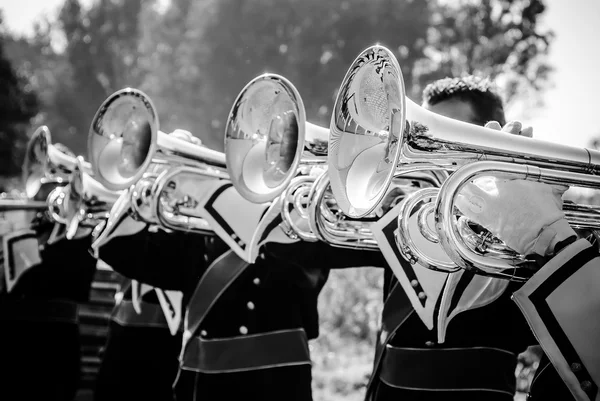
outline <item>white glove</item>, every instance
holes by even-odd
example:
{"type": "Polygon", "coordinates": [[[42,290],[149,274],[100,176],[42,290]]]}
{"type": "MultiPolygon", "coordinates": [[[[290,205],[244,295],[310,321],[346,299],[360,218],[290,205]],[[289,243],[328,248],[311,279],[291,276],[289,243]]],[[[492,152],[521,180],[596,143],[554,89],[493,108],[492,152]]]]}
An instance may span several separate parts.
{"type": "Polygon", "coordinates": [[[501,131],[506,132],[510,134],[522,136],[531,138],[533,135],[533,127],[528,127],[524,128],[521,122],[515,121],[511,121],[507,123],[504,127],[501,127],[499,123],[495,121],[491,121],[485,124],[485,128],[487,128],[501,131]]]}
{"type": "Polygon", "coordinates": [[[542,256],[546,256],[552,253],[556,244],[572,236],[576,235],[569,225],[562,210],[562,194],[569,188],[547,185],[542,183],[524,180],[516,180],[498,179],[491,177],[485,177],[465,186],[457,197],[456,205],[460,211],[472,221],[484,227],[506,243],[511,248],[524,255],[536,253],[542,256]]]}
{"type": "Polygon", "coordinates": [[[177,130],[172,131],[169,135],[188,142],[201,146],[202,142],[199,138],[195,137],[192,133],[186,130],[179,129],[175,129],[177,130]]]}

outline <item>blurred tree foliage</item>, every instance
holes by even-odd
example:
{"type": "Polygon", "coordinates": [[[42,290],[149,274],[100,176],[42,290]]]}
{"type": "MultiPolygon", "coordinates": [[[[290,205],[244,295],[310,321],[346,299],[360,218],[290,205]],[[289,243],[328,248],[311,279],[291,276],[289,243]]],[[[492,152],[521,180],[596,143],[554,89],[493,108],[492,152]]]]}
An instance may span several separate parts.
{"type": "Polygon", "coordinates": [[[114,0],[97,0],[88,8],[83,8],[77,0],[65,0],[56,21],[38,24],[34,38],[13,38],[7,46],[7,54],[29,77],[42,102],[40,118],[35,122],[48,124],[56,141],[65,143],[77,153],[85,154],[89,124],[101,102],[112,92],[126,86],[138,87],[148,93],[158,109],[162,130],[167,132],[176,128],[188,129],[211,147],[221,150],[225,122],[234,98],[251,78],[266,71],[278,73],[290,79],[301,92],[310,122],[328,125],[337,89],[349,65],[361,50],[377,42],[392,49],[400,62],[409,96],[418,101],[424,85],[434,79],[450,75],[481,73],[497,78],[509,100],[527,90],[527,97],[542,90],[551,68],[543,61],[552,39],[552,33],[541,29],[537,21],[544,11],[544,2],[537,0],[418,0],[172,0],[168,1],[114,0]],[[50,38],[58,38],[53,45],[50,38]]]}
{"type": "Polygon", "coordinates": [[[432,3],[427,44],[424,52],[426,56],[419,65],[419,84],[423,85],[441,76],[456,76],[467,73],[488,76],[495,80],[502,90],[505,99],[508,103],[518,96],[525,97],[535,96],[546,84],[552,69],[545,61],[544,57],[548,52],[554,35],[551,31],[541,29],[539,21],[545,10],[544,0],[483,0],[479,1],[465,0],[450,1],[441,1],[432,3]]]}
{"type": "Polygon", "coordinates": [[[16,70],[5,54],[5,48],[6,33],[3,28],[1,16],[0,17],[0,176],[10,176],[19,174],[24,155],[27,138],[26,134],[31,120],[38,112],[38,100],[36,96],[22,71],[16,70]]]}

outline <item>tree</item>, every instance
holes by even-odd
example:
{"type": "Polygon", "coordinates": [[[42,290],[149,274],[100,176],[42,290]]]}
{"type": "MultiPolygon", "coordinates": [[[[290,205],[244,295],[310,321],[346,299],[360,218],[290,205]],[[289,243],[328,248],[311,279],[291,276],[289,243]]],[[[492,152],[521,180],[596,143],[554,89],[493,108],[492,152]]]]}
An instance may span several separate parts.
{"type": "Polygon", "coordinates": [[[98,0],[85,10],[77,0],[65,0],[57,24],[40,27],[37,37],[18,45],[32,47],[19,52],[19,66],[25,66],[35,80],[32,84],[41,96],[43,121],[48,121],[56,140],[64,142],[79,154],[85,154],[89,124],[101,102],[112,92],[125,86],[139,87],[149,95],[158,109],[161,129],[166,132],[178,128],[188,129],[211,147],[221,150],[226,119],[235,97],[249,80],[266,71],[284,75],[298,88],[304,101],[309,121],[328,126],[335,95],[346,70],[359,52],[372,44],[381,43],[393,51],[399,60],[409,97],[418,102],[424,85],[437,78],[472,73],[488,75],[499,84],[509,103],[519,98],[538,99],[551,72],[545,56],[552,42],[552,33],[541,29],[538,22],[545,9],[542,0],[460,0],[453,2],[438,0],[194,0],[148,1],[98,0]],[[64,51],[53,49],[48,42],[48,36],[61,33],[66,43],[64,51]]]}
{"type": "MultiPolygon", "coordinates": [[[[372,44],[381,43],[392,50],[400,62],[408,95],[419,102],[423,86],[437,78],[472,73],[487,75],[497,81],[507,101],[542,91],[551,69],[544,60],[552,39],[552,33],[541,30],[537,21],[544,11],[543,1],[535,0],[461,0],[458,4],[444,1],[342,0],[336,1],[300,0],[200,0],[192,3],[188,0],[172,2],[173,10],[179,10],[176,26],[180,41],[172,40],[174,35],[157,30],[154,35],[160,53],[167,55],[169,68],[157,78],[151,70],[150,76],[163,87],[178,90],[168,97],[166,123],[171,129],[182,126],[194,132],[212,147],[222,149],[222,137],[226,118],[236,95],[249,80],[265,71],[282,74],[292,81],[302,95],[309,120],[324,125],[328,124],[335,94],[347,68],[359,52],[372,44]]],[[[166,12],[164,22],[174,15],[166,12]]]]}
{"type": "Polygon", "coordinates": [[[35,116],[38,110],[38,100],[27,79],[21,72],[15,70],[5,54],[4,47],[6,35],[2,27],[2,21],[0,15],[0,177],[19,175],[27,140],[27,131],[30,120],[35,116]]]}
{"type": "Polygon", "coordinates": [[[137,68],[138,18],[141,7],[141,0],[115,1],[101,0],[93,4],[89,10],[83,10],[78,0],[66,0],[59,16],[59,26],[66,38],[66,47],[64,56],[68,62],[68,70],[61,86],[60,95],[55,99],[61,113],[69,123],[71,136],[69,145],[75,153],[86,154],[87,137],[91,121],[103,101],[113,92],[127,86],[137,86],[140,81],[137,68]]]}
{"type": "Polygon", "coordinates": [[[265,71],[279,73],[292,81],[302,95],[309,119],[314,122],[328,125],[334,97],[347,68],[359,52],[371,44],[379,42],[393,49],[402,60],[404,68],[409,71],[422,54],[422,46],[427,34],[427,2],[401,2],[386,0],[323,1],[319,0],[201,0],[193,3],[186,20],[187,35],[195,41],[183,43],[177,49],[178,55],[197,70],[199,79],[188,88],[195,95],[189,102],[198,117],[195,124],[205,136],[201,138],[217,149],[222,149],[225,122],[235,97],[249,80],[265,71]]]}
{"type": "Polygon", "coordinates": [[[545,6],[543,0],[483,0],[477,1],[459,0],[454,2],[440,1],[431,4],[431,26],[424,52],[426,56],[415,71],[415,81],[419,87],[435,79],[447,76],[459,76],[465,74],[478,74],[489,77],[497,82],[506,102],[510,102],[519,97],[538,95],[544,88],[552,68],[547,64],[546,56],[554,36],[551,30],[542,30],[538,23],[545,10],[545,6]]]}
{"type": "Polygon", "coordinates": [[[10,56],[15,63],[28,71],[32,78],[32,84],[40,95],[41,111],[35,123],[49,125],[53,141],[64,143],[77,154],[87,155],[87,137],[91,121],[100,105],[112,92],[127,86],[138,86],[142,78],[141,70],[138,66],[138,23],[142,0],[97,1],[88,9],[83,8],[78,0],[66,0],[60,9],[57,20],[52,22],[44,21],[36,26],[33,38],[10,38],[10,56]],[[51,42],[52,37],[65,42],[63,48],[51,42]]]}

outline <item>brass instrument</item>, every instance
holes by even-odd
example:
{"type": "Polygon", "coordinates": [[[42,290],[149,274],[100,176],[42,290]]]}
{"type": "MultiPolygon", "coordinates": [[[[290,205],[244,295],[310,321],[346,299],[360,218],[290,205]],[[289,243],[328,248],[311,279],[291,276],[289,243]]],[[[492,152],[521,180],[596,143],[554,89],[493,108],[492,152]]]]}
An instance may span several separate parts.
{"type": "MultiPolygon", "coordinates": [[[[526,268],[528,260],[502,244],[492,243],[492,247],[480,240],[479,246],[473,246],[473,242],[465,233],[465,217],[456,219],[454,201],[463,186],[479,177],[488,176],[510,179],[523,179],[542,182],[547,184],[570,185],[596,189],[600,188],[600,176],[582,172],[566,171],[559,169],[552,169],[523,164],[491,161],[482,161],[465,165],[449,177],[441,187],[433,211],[436,221],[435,226],[440,243],[455,264],[461,268],[473,270],[479,274],[519,281],[525,281],[536,271],[526,268]]],[[[573,228],[591,230],[597,237],[600,224],[600,207],[565,203],[563,207],[566,217],[573,228]]]]}
{"type": "Polygon", "coordinates": [[[88,142],[88,151],[95,178],[107,188],[115,190],[123,189],[124,193],[111,211],[109,220],[95,231],[95,240],[92,247],[97,249],[125,215],[131,215],[137,220],[168,229],[207,233],[212,231],[206,220],[200,217],[196,209],[198,193],[202,188],[202,180],[229,179],[225,166],[224,154],[160,131],[157,111],[148,96],[138,89],[126,88],[112,94],[102,103],[91,124],[88,142]]]}
{"type": "MultiPolygon", "coordinates": [[[[341,213],[330,191],[326,165],[328,150],[327,138],[329,131],[306,121],[306,115],[301,97],[294,85],[283,77],[273,74],[264,74],[252,80],[238,95],[229,117],[226,129],[225,145],[228,170],[234,185],[240,194],[252,202],[265,202],[281,196],[281,212],[284,230],[291,238],[312,241],[320,240],[339,247],[379,249],[367,224],[377,219],[374,215],[361,220],[348,218],[341,213]],[[292,215],[292,210],[299,214],[299,220],[292,215]]],[[[431,180],[425,172],[417,178],[431,180]]],[[[437,187],[441,184],[439,177],[434,179],[437,187]]],[[[405,188],[407,194],[412,191],[405,188]]]]}
{"type": "Polygon", "coordinates": [[[47,201],[51,217],[56,222],[66,225],[67,229],[66,234],[66,239],[73,239],[80,226],[93,228],[108,218],[110,209],[117,200],[121,191],[112,191],[107,189],[85,172],[84,159],[80,156],[76,160],[76,164],[69,180],[69,185],[56,187],[49,195],[47,201]]]}
{"type": "MultiPolygon", "coordinates": [[[[435,225],[431,218],[433,214],[437,197],[440,191],[439,187],[422,189],[406,197],[401,204],[398,216],[398,235],[396,239],[397,247],[405,259],[411,263],[417,263],[431,270],[446,272],[454,272],[460,269],[447,255],[444,248],[440,243],[435,225]],[[443,258],[436,258],[431,254],[429,246],[425,251],[418,246],[417,241],[421,245],[426,244],[439,244],[444,251],[443,258]],[[416,228],[410,225],[412,214],[416,214],[416,228]]],[[[475,252],[484,252],[489,256],[505,258],[519,256],[499,240],[491,235],[488,231],[477,233],[468,220],[463,216],[456,220],[457,228],[465,245],[475,252]]]]}
{"type": "Polygon", "coordinates": [[[236,99],[228,117],[225,134],[225,156],[227,160],[227,170],[234,186],[243,197],[254,203],[263,203],[273,200],[285,190],[296,175],[300,167],[307,168],[326,165],[328,129],[307,122],[303,102],[297,89],[284,77],[274,74],[263,74],[250,81],[242,90],[236,99]]]}
{"type": "Polygon", "coordinates": [[[336,100],[330,128],[330,152],[328,162],[332,189],[341,209],[351,217],[358,218],[371,212],[380,202],[394,176],[410,171],[440,169],[454,171],[463,165],[482,160],[494,160],[586,174],[594,174],[600,166],[600,151],[572,147],[525,137],[516,136],[448,118],[423,109],[406,97],[402,75],[398,62],[392,52],[382,46],[375,45],[360,53],[347,72],[336,100]]]}
{"type": "MultiPolygon", "coordinates": [[[[357,248],[375,250],[379,248],[371,230],[370,225],[378,220],[378,216],[374,213],[359,219],[350,218],[340,209],[332,192],[328,174],[324,172],[315,182],[310,194],[309,211],[309,227],[321,240],[338,247],[357,248]]],[[[391,193],[396,199],[387,206],[391,209],[394,205],[420,188],[433,187],[438,188],[446,177],[436,172],[420,171],[394,178],[392,188],[400,191],[398,195],[391,193]]],[[[382,213],[388,210],[381,210],[382,213]]]]}
{"type": "MultiPolygon", "coordinates": [[[[322,241],[337,247],[371,250],[378,250],[379,247],[369,225],[378,220],[378,216],[374,213],[365,218],[357,219],[349,218],[340,210],[332,193],[327,172],[324,168],[319,171],[313,171],[310,175],[295,177],[281,196],[283,200],[281,210],[285,230],[291,238],[299,238],[305,241],[322,241]],[[296,211],[301,218],[299,222],[292,216],[291,210],[296,211]]],[[[404,175],[394,179],[393,188],[399,189],[400,194],[394,202],[389,205],[390,208],[420,188],[431,187],[439,188],[446,175],[433,172],[422,171],[404,175]]]]}
{"type": "Polygon", "coordinates": [[[0,193],[0,249],[3,245],[1,244],[3,236],[14,231],[31,228],[36,225],[36,222],[40,222],[48,219],[48,207],[46,201],[36,201],[28,198],[26,194],[15,191],[5,192],[0,193]]]}
{"type": "Polygon", "coordinates": [[[0,212],[10,211],[15,210],[20,210],[43,211],[47,209],[47,203],[44,201],[40,201],[30,200],[25,193],[13,192],[9,193],[3,192],[0,195],[0,212]]]}
{"type": "MultiPolygon", "coordinates": [[[[47,126],[39,126],[33,134],[28,143],[23,168],[23,181],[25,184],[25,192],[30,199],[36,194],[42,184],[52,182],[59,184],[66,184],[77,163],[76,158],[58,149],[56,145],[52,143],[51,133],[47,126]]],[[[93,175],[90,163],[83,161],[81,167],[82,171],[89,175],[93,175]]]]}
{"type": "Polygon", "coordinates": [[[293,178],[287,188],[286,187],[280,196],[282,200],[281,205],[282,228],[286,234],[291,238],[311,242],[315,242],[324,238],[316,235],[308,225],[309,217],[308,210],[311,200],[311,190],[318,179],[313,174],[297,176],[293,178]],[[301,220],[296,220],[292,214],[292,211],[296,211],[301,220]]]}
{"type": "Polygon", "coordinates": [[[214,170],[223,172],[225,164],[225,156],[221,153],[159,131],[159,122],[157,112],[149,97],[141,91],[131,88],[125,88],[110,95],[101,105],[93,119],[88,138],[88,156],[97,180],[107,188],[113,190],[125,189],[137,183],[147,171],[151,163],[163,165],[168,168],[174,165],[195,167],[202,171],[210,172],[214,170]]]}
{"type": "Polygon", "coordinates": [[[35,221],[48,221],[67,225],[66,239],[72,239],[80,225],[93,228],[102,219],[107,217],[107,212],[118,197],[118,193],[106,189],[91,176],[91,166],[80,157],[75,157],[64,152],[51,142],[51,135],[47,126],[40,126],[34,133],[28,142],[23,170],[23,181],[25,185],[25,193],[14,196],[3,194],[0,198],[0,212],[12,210],[36,211],[35,221]],[[43,201],[34,199],[44,184],[54,184],[52,189],[43,201]]]}
{"type": "MultiPolygon", "coordinates": [[[[335,104],[330,130],[330,155],[328,161],[332,190],[341,209],[351,217],[358,218],[371,212],[381,201],[393,178],[413,171],[432,170],[448,171],[451,175],[436,195],[433,190],[416,194],[406,201],[405,208],[399,217],[399,246],[407,260],[416,261],[436,270],[455,271],[459,268],[472,269],[481,274],[522,281],[532,272],[514,268],[525,266],[528,261],[485,230],[480,234],[480,230],[463,217],[457,216],[453,207],[454,197],[466,182],[482,174],[517,177],[551,183],[597,188],[599,182],[595,175],[600,165],[600,152],[513,135],[447,118],[425,110],[406,98],[402,76],[397,60],[389,50],[381,46],[373,46],[361,52],[347,73],[335,104]],[[426,254],[413,248],[410,238],[402,235],[407,228],[401,223],[419,207],[420,235],[432,242],[439,242],[453,263],[428,259],[426,254]],[[425,223],[426,217],[433,213],[436,219],[435,230],[425,223]]],[[[594,229],[597,225],[599,207],[566,204],[564,209],[568,219],[574,227],[594,229]]]]}

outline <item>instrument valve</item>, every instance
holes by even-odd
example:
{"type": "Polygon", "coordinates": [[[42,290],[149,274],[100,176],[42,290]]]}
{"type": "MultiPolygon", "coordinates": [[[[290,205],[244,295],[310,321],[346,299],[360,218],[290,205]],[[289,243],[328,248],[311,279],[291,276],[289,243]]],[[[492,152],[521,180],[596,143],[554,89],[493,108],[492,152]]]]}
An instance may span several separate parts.
{"type": "Polygon", "coordinates": [[[404,256],[406,257],[408,262],[412,265],[416,264],[417,263],[417,259],[414,255],[411,250],[408,246],[402,246],[402,248],[401,250],[404,256]]]}
{"type": "Polygon", "coordinates": [[[487,251],[489,244],[492,240],[492,236],[490,232],[488,231],[483,234],[480,234],[479,238],[481,239],[480,243],[476,245],[476,250],[481,253],[485,253],[487,251]]]}

